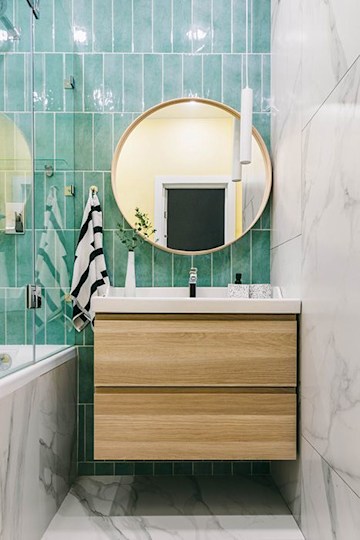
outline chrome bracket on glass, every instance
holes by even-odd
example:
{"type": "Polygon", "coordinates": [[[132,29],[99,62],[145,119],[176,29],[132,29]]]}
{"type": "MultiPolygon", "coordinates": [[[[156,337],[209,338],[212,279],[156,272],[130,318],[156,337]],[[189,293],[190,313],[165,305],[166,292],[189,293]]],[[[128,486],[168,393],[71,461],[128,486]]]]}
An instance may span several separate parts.
{"type": "Polygon", "coordinates": [[[41,287],[36,285],[28,284],[27,287],[27,309],[37,309],[41,308],[42,300],[41,291],[41,287]]]}

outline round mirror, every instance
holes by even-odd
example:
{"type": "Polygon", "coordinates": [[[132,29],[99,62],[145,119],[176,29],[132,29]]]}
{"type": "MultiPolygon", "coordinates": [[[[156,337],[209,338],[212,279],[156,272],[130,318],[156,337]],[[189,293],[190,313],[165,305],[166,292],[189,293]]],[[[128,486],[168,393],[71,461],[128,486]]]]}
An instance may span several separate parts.
{"type": "Polygon", "coordinates": [[[112,166],[112,184],[115,198],[124,217],[131,227],[135,227],[137,209],[148,216],[150,222],[156,230],[152,242],[159,248],[177,253],[188,253],[209,252],[220,249],[241,237],[255,224],[266,206],[271,191],[271,167],[269,155],[264,142],[257,130],[253,127],[252,163],[243,167],[240,175],[239,163],[240,115],[233,109],[220,103],[204,99],[184,98],[165,102],[145,112],[132,123],[121,138],[115,151],[112,166]]]}

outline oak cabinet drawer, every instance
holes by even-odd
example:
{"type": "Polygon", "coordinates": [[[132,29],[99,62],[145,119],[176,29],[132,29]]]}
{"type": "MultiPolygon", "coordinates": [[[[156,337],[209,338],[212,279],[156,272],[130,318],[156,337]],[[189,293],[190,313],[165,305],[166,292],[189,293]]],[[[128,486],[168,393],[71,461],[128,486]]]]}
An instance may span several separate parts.
{"type": "Polygon", "coordinates": [[[166,386],[181,387],[185,386],[254,387],[296,387],[296,320],[290,320],[138,320],[104,320],[98,319],[95,324],[95,386],[166,386]]]}
{"type": "Polygon", "coordinates": [[[222,389],[117,389],[110,392],[99,390],[95,395],[95,425],[94,458],[102,460],[230,460],[246,459],[283,460],[296,458],[296,394],[284,392],[275,393],[257,392],[222,389]]]}

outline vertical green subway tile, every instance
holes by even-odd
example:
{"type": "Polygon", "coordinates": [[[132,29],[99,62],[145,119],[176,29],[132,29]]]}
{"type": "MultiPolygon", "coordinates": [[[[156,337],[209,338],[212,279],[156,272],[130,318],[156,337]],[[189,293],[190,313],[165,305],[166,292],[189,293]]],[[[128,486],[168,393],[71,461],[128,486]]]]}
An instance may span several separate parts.
{"type": "MultiPolygon", "coordinates": [[[[248,55],[249,67],[249,85],[253,90],[253,111],[261,112],[262,105],[261,100],[261,86],[262,76],[261,55],[248,55]]],[[[244,64],[244,70],[245,68],[245,62],[244,64]]]]}
{"type": "Polygon", "coordinates": [[[35,35],[34,50],[37,52],[52,52],[54,49],[54,36],[55,32],[54,27],[53,4],[52,0],[47,2],[41,2],[41,17],[34,22],[35,26],[35,35]]]}
{"type": "Polygon", "coordinates": [[[100,204],[104,207],[104,192],[103,177],[103,173],[99,171],[96,172],[92,171],[84,174],[84,205],[87,201],[89,196],[91,186],[95,184],[98,188],[98,196],[100,204]]]}
{"type": "Polygon", "coordinates": [[[75,51],[80,52],[91,52],[93,43],[92,44],[93,34],[92,30],[93,18],[92,20],[93,15],[91,5],[89,10],[89,0],[75,0],[73,3],[73,23],[74,39],[75,51]]]}
{"type": "Polygon", "coordinates": [[[44,77],[45,69],[45,55],[41,53],[35,53],[34,56],[34,79],[33,86],[34,84],[33,100],[34,111],[44,111],[45,93],[45,81],[44,77]]]}
{"type": "Polygon", "coordinates": [[[46,161],[54,159],[54,115],[46,113],[35,113],[35,151],[36,167],[43,169],[46,161]]]}
{"type": "Polygon", "coordinates": [[[72,7],[72,0],[54,0],[55,18],[55,51],[62,52],[69,52],[73,51],[73,37],[71,21],[72,7]]]}
{"type": "Polygon", "coordinates": [[[211,287],[211,254],[204,254],[206,255],[193,256],[193,264],[198,270],[198,286],[205,287],[211,287]]]}
{"type": "Polygon", "coordinates": [[[120,212],[117,204],[113,194],[110,175],[105,175],[104,188],[104,200],[103,204],[104,218],[104,229],[117,229],[120,222],[122,225],[122,216],[120,212]]]}
{"type": "Polygon", "coordinates": [[[82,86],[83,88],[84,72],[84,55],[80,54],[76,54],[73,58],[73,74],[75,81],[75,89],[71,91],[74,95],[74,111],[79,112],[83,112],[83,91],[82,86]]]}
{"type": "Polygon", "coordinates": [[[83,335],[84,341],[84,345],[89,346],[93,346],[94,344],[94,333],[91,324],[88,324],[85,328],[83,332],[84,336],[83,335]]]}
{"type": "Polygon", "coordinates": [[[154,249],[154,287],[172,287],[172,255],[169,253],[159,249],[154,249]]]}
{"type": "Polygon", "coordinates": [[[232,463],[228,461],[215,461],[217,462],[213,462],[213,475],[223,475],[230,476],[232,473],[232,463]]]}
{"type": "MultiPolygon", "coordinates": [[[[67,80],[72,75],[75,79],[74,70],[75,68],[74,63],[74,54],[64,54],[64,75],[67,80]]],[[[75,108],[75,89],[68,89],[65,91],[64,106],[64,110],[67,112],[74,112],[75,108]]],[[[75,81],[75,87],[76,85],[76,79],[75,81]]]]}
{"type": "Polygon", "coordinates": [[[171,15],[171,3],[167,0],[153,0],[153,41],[154,39],[153,48],[154,52],[160,52],[162,53],[171,52],[172,48],[172,38],[171,15]]]}
{"type": "Polygon", "coordinates": [[[75,113],[75,146],[76,150],[75,155],[75,168],[79,170],[92,170],[93,166],[93,147],[92,142],[93,122],[93,118],[92,114],[87,114],[75,113]]]}
{"type": "Polygon", "coordinates": [[[56,144],[55,150],[57,162],[57,167],[63,170],[69,170],[74,168],[75,148],[75,134],[74,115],[71,113],[60,113],[55,115],[55,122],[56,144]]]}
{"type": "Polygon", "coordinates": [[[222,0],[221,2],[217,1],[213,1],[213,52],[227,53],[231,52],[231,0],[222,0]]]}
{"type": "Polygon", "coordinates": [[[46,344],[64,344],[65,334],[64,335],[65,327],[65,306],[63,296],[60,289],[46,289],[44,300],[46,311],[46,344]]]}
{"type": "Polygon", "coordinates": [[[73,171],[65,173],[65,185],[75,185],[75,196],[69,196],[65,197],[65,206],[64,204],[66,220],[64,225],[66,229],[75,229],[75,202],[78,195],[75,184],[75,175],[73,171]]]}
{"type": "Polygon", "coordinates": [[[270,55],[262,55],[262,82],[263,80],[262,89],[262,94],[261,107],[263,111],[269,111],[271,95],[271,59],[270,55]]]}
{"type": "Polygon", "coordinates": [[[193,474],[196,476],[208,476],[212,475],[212,466],[213,466],[212,462],[202,461],[198,462],[194,462],[193,467],[193,474]]]}
{"type": "Polygon", "coordinates": [[[62,111],[64,107],[63,98],[63,82],[65,77],[63,67],[64,69],[63,54],[46,54],[45,59],[46,81],[45,80],[46,96],[46,111],[62,111]]]}
{"type": "Polygon", "coordinates": [[[191,30],[192,16],[191,10],[192,10],[191,0],[182,0],[173,2],[173,51],[181,53],[192,52],[192,39],[191,41],[192,34],[191,30]]]}
{"type": "Polygon", "coordinates": [[[29,52],[31,49],[32,20],[33,19],[31,11],[25,7],[22,0],[17,0],[15,4],[16,16],[16,22],[15,20],[16,27],[21,29],[21,39],[17,42],[16,47],[17,52],[29,52]]]}
{"type": "Polygon", "coordinates": [[[85,111],[103,111],[103,95],[104,91],[103,86],[103,55],[100,54],[84,55],[84,105],[85,111]]]}
{"type": "Polygon", "coordinates": [[[124,113],[120,114],[115,114],[113,115],[114,119],[114,131],[113,136],[114,146],[114,150],[124,132],[131,123],[132,121],[132,115],[129,113],[124,113]]]}
{"type": "Polygon", "coordinates": [[[55,258],[55,231],[51,230],[45,231],[44,229],[35,231],[35,274],[37,283],[44,287],[55,287],[55,279],[56,267],[49,270],[48,265],[41,253],[40,248],[45,251],[50,259],[55,258]]]}
{"type": "Polygon", "coordinates": [[[189,273],[191,266],[191,256],[173,255],[173,283],[174,287],[184,287],[188,286],[189,278],[189,273]]]}
{"type": "Polygon", "coordinates": [[[136,283],[137,287],[152,287],[152,252],[153,248],[149,243],[145,243],[135,250],[135,261],[136,283]]]}
{"type": "Polygon", "coordinates": [[[143,62],[142,55],[138,54],[132,55],[124,55],[124,110],[130,112],[139,112],[143,110],[142,95],[142,80],[143,62]]]}
{"type": "Polygon", "coordinates": [[[203,93],[204,97],[218,101],[222,101],[222,60],[221,55],[204,55],[203,60],[203,93]]]}
{"type": "Polygon", "coordinates": [[[79,347],[78,351],[79,355],[79,368],[78,389],[79,403],[93,403],[94,383],[94,373],[93,350],[91,347],[79,347]]]}
{"type": "Polygon", "coordinates": [[[146,110],[162,101],[162,59],[161,55],[146,54],[144,57],[144,108],[146,110]]]}
{"type": "MultiPolygon", "coordinates": [[[[4,89],[5,88],[4,84],[5,78],[5,56],[4,54],[0,54],[0,88],[4,89]]],[[[0,110],[3,111],[5,110],[5,100],[4,91],[0,92],[0,110]]]]}
{"type": "Polygon", "coordinates": [[[270,41],[271,31],[270,27],[271,23],[271,0],[252,1],[252,26],[253,30],[252,37],[252,52],[256,53],[263,52],[270,52],[270,41]]]}
{"type": "Polygon", "coordinates": [[[7,55],[5,65],[5,74],[6,78],[5,93],[5,111],[24,111],[25,105],[24,99],[25,79],[25,73],[24,54],[15,54],[13,55],[7,55]]]}
{"type": "Polygon", "coordinates": [[[9,288],[6,292],[6,298],[7,306],[6,319],[7,331],[6,340],[7,344],[25,344],[25,326],[26,320],[25,315],[26,311],[25,298],[25,288],[9,288]]]}
{"type": "Polygon", "coordinates": [[[0,237],[0,256],[1,262],[0,283],[0,287],[14,287],[16,283],[15,280],[16,276],[14,270],[16,261],[15,260],[15,235],[7,235],[1,232],[0,237]]]}
{"type": "Polygon", "coordinates": [[[67,198],[68,201],[74,202],[74,215],[73,219],[74,221],[74,228],[79,230],[81,225],[83,214],[84,205],[85,203],[84,199],[83,177],[83,173],[75,172],[74,176],[75,194],[75,198],[67,198]]]}
{"type": "Polygon", "coordinates": [[[226,248],[222,250],[213,253],[213,286],[218,287],[226,287],[231,281],[231,265],[230,248],[226,248]]]}
{"type": "Polygon", "coordinates": [[[232,251],[232,283],[235,281],[236,273],[242,273],[242,283],[249,284],[251,280],[251,232],[249,232],[239,240],[237,242],[233,243],[231,247],[232,251]]]}
{"type": "Polygon", "coordinates": [[[85,406],[81,404],[78,404],[78,461],[81,462],[85,460],[85,406]]]}
{"type": "MultiPolygon", "coordinates": [[[[246,48],[246,0],[233,0],[233,53],[241,53],[245,52],[246,48]]],[[[261,29],[256,29],[256,31],[261,31],[261,29]]],[[[249,37],[250,35],[250,28],[249,30],[249,37]]]]}
{"type": "Polygon", "coordinates": [[[61,252],[60,247],[57,251],[58,268],[60,269],[60,282],[61,286],[65,289],[69,289],[71,285],[72,272],[75,255],[75,240],[77,236],[73,230],[64,230],[62,233],[63,240],[62,238],[63,245],[65,249],[65,254],[61,252]],[[63,260],[65,264],[62,263],[63,260]]]}
{"type": "Polygon", "coordinates": [[[114,475],[114,464],[111,462],[95,462],[95,475],[100,476],[107,475],[111,476],[114,475]]]}
{"type": "Polygon", "coordinates": [[[134,474],[143,476],[144,475],[149,475],[149,476],[154,474],[154,463],[152,462],[135,462],[135,469],[134,474]]]}
{"type": "Polygon", "coordinates": [[[114,43],[114,51],[119,52],[132,52],[132,2],[128,0],[116,0],[113,5],[114,13],[113,21],[114,43]]]}
{"type": "Polygon", "coordinates": [[[269,151],[271,147],[271,117],[270,113],[256,113],[256,111],[253,115],[253,124],[260,133],[269,151]]]}
{"type": "Polygon", "coordinates": [[[175,463],[173,465],[174,475],[179,475],[188,476],[193,474],[193,463],[188,461],[181,461],[177,462],[173,462],[175,463]]]}
{"type": "Polygon", "coordinates": [[[184,55],[183,59],[184,65],[184,71],[183,76],[184,80],[183,85],[183,95],[189,97],[197,97],[202,96],[202,59],[201,55],[184,55]]]}
{"type": "MultiPolygon", "coordinates": [[[[36,310],[35,314],[35,341],[37,345],[45,344],[46,340],[45,332],[46,328],[45,307],[44,302],[41,308],[36,310]]],[[[46,297],[45,296],[45,291],[43,288],[42,293],[42,298],[46,297]]]]}
{"type": "Polygon", "coordinates": [[[6,325],[6,320],[5,301],[6,289],[0,289],[0,344],[4,346],[6,339],[5,331],[6,325]]]}
{"type": "Polygon", "coordinates": [[[264,229],[270,229],[271,227],[271,202],[272,200],[270,196],[270,199],[267,204],[265,208],[261,217],[261,228],[264,229]]]}
{"type": "MultiPolygon", "coordinates": [[[[125,283],[126,272],[127,266],[128,250],[121,242],[118,236],[115,231],[114,236],[114,258],[115,262],[114,275],[114,279],[113,286],[118,287],[124,287],[125,283]]],[[[135,256],[135,265],[136,263],[136,254],[135,256]]]]}
{"type": "Polygon", "coordinates": [[[85,457],[86,461],[92,461],[94,458],[93,448],[94,444],[94,408],[92,404],[87,404],[85,407],[86,434],[85,439],[86,448],[85,457]]]}
{"type": "Polygon", "coordinates": [[[27,284],[32,282],[33,269],[32,246],[32,236],[33,232],[30,230],[26,230],[24,235],[16,235],[16,254],[17,264],[15,268],[17,269],[16,284],[17,287],[23,287],[27,284]]]}
{"type": "Polygon", "coordinates": [[[95,474],[95,463],[93,462],[79,462],[78,465],[78,476],[91,476],[95,474]]]}
{"type": "Polygon", "coordinates": [[[240,110],[241,81],[242,56],[238,54],[233,54],[231,55],[224,55],[223,62],[223,101],[237,110],[240,110]]]}
{"type": "Polygon", "coordinates": [[[104,57],[104,111],[117,112],[122,110],[122,106],[123,96],[122,92],[123,84],[123,55],[119,54],[106,54],[104,57]]]}
{"type": "Polygon", "coordinates": [[[116,462],[115,465],[115,475],[119,475],[123,476],[128,475],[134,475],[134,463],[132,462],[116,462]]]}
{"type": "Polygon", "coordinates": [[[270,256],[268,255],[270,252],[270,231],[253,230],[251,231],[252,241],[252,283],[270,283],[270,256]]]}
{"type": "Polygon", "coordinates": [[[21,131],[21,132],[30,148],[32,144],[32,132],[33,120],[32,113],[20,113],[14,113],[14,121],[21,131]]]}
{"type": "Polygon", "coordinates": [[[103,246],[106,263],[107,270],[109,277],[110,283],[113,284],[114,282],[114,252],[113,254],[114,248],[114,232],[105,230],[103,236],[103,246]]]}
{"type": "Polygon", "coordinates": [[[113,48],[111,27],[112,15],[112,0],[94,0],[93,7],[94,47],[94,51],[105,52],[111,52],[113,48]]]}
{"type": "Polygon", "coordinates": [[[152,52],[152,0],[136,0],[133,4],[133,14],[134,18],[133,25],[134,32],[133,36],[134,44],[134,52],[152,52]]]}
{"type": "Polygon", "coordinates": [[[164,475],[168,476],[172,476],[173,474],[173,463],[171,462],[155,462],[154,465],[154,475],[157,476],[164,476],[164,475]]]}
{"type": "Polygon", "coordinates": [[[94,164],[95,170],[104,170],[109,171],[111,167],[112,153],[112,116],[109,114],[94,114],[94,164]]]}
{"type": "Polygon", "coordinates": [[[250,476],[251,474],[251,462],[249,461],[235,461],[237,462],[233,462],[233,474],[235,475],[239,475],[250,476]]]}
{"type": "Polygon", "coordinates": [[[164,55],[164,87],[163,92],[164,96],[164,100],[168,100],[174,98],[182,96],[182,56],[179,54],[175,55],[164,55]]]}
{"type": "Polygon", "coordinates": [[[193,52],[200,52],[202,53],[211,52],[212,29],[211,28],[211,0],[193,0],[193,28],[195,35],[193,41],[193,52]]]}

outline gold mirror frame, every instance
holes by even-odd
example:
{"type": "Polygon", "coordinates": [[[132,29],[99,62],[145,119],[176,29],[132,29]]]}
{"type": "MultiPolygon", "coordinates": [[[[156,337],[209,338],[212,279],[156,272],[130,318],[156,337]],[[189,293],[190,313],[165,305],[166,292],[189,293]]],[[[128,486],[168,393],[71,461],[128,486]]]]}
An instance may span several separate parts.
{"type": "MultiPolygon", "coordinates": [[[[117,145],[113,156],[111,172],[112,188],[114,197],[120,211],[125,219],[126,219],[121,209],[121,205],[116,190],[116,167],[123,147],[128,138],[135,128],[145,119],[152,114],[168,106],[173,105],[190,102],[196,102],[213,106],[231,114],[236,118],[240,119],[240,113],[231,107],[222,103],[216,101],[203,98],[178,98],[163,102],[149,109],[136,118],[125,131],[121,137],[117,145]]],[[[241,235],[230,242],[218,247],[206,250],[198,251],[188,251],[178,250],[159,245],[155,242],[151,240],[147,240],[148,243],[157,248],[170,253],[182,255],[203,255],[222,250],[231,245],[247,234],[259,219],[265,208],[270,196],[272,185],[272,169],[271,162],[268,150],[264,141],[257,129],[253,125],[252,133],[259,147],[264,160],[266,177],[265,184],[265,188],[261,204],[258,212],[252,223],[249,226],[241,235]]]]}

